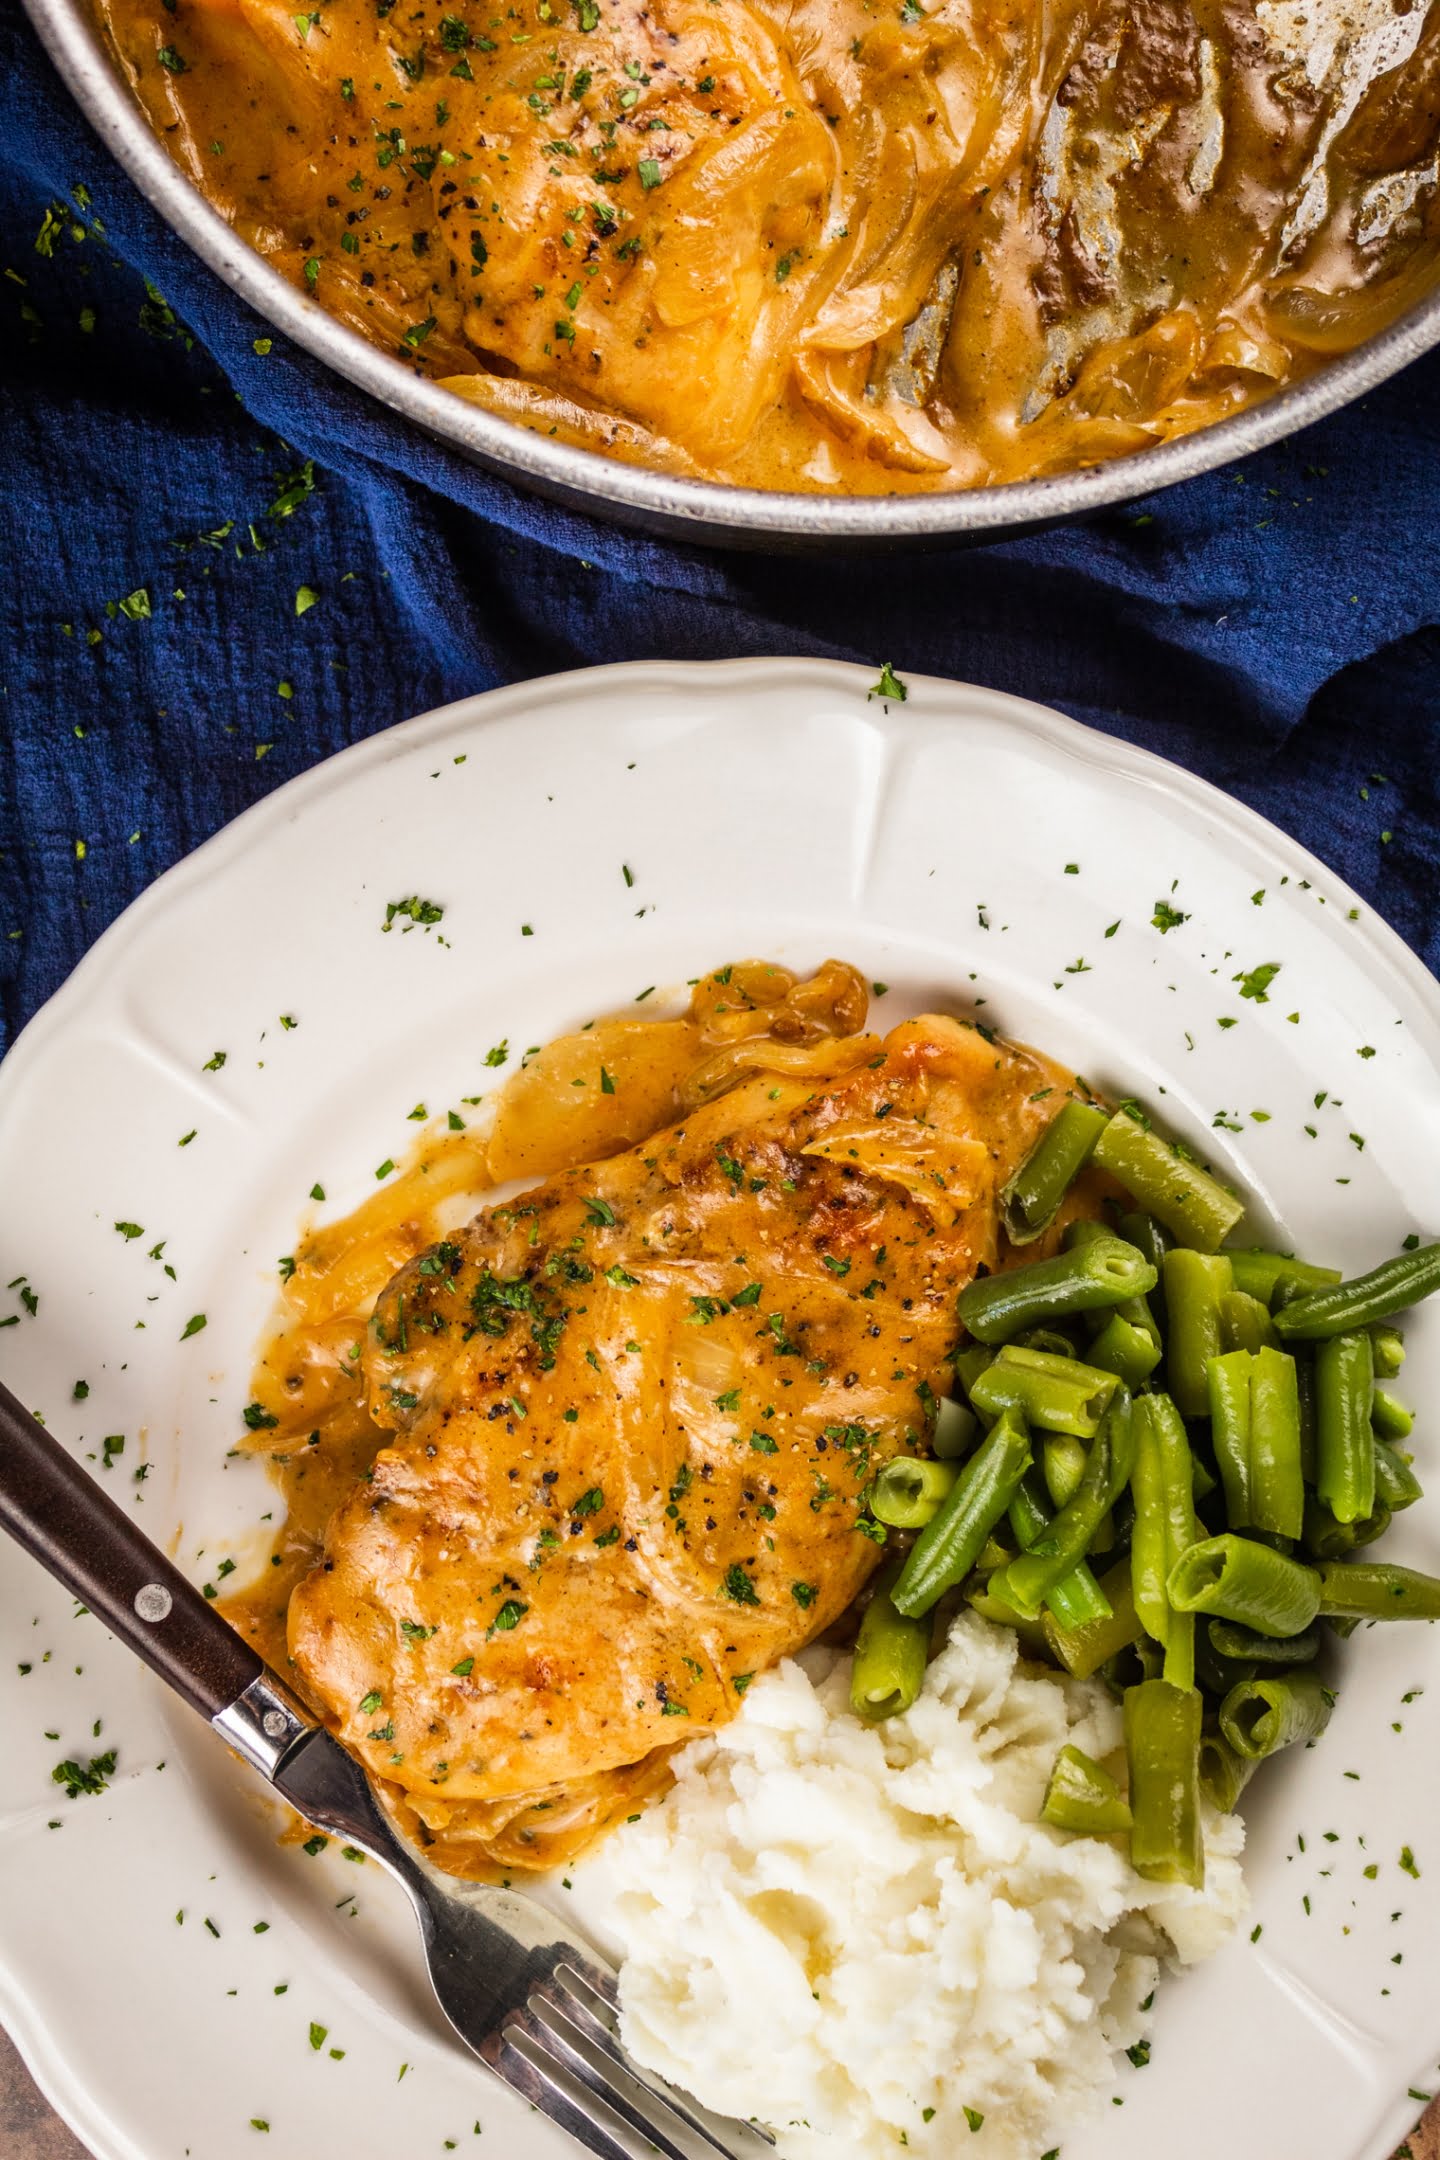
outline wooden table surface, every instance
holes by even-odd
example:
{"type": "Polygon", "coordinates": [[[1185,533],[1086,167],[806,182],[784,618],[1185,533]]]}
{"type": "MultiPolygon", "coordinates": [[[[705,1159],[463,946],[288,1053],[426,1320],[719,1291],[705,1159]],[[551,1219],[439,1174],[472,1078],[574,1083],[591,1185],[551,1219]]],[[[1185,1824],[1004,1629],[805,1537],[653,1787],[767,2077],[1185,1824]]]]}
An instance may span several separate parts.
{"type": "MultiPolygon", "coordinates": [[[[8,2160],[90,2160],[87,2153],[40,2096],[3,2029],[0,2029],[0,2153],[8,2160]]],[[[1440,2099],[1436,2100],[1394,2160],[1440,2160],[1440,2099]]],[[[179,2160],[179,2156],[155,2153],[150,2160],[179,2160]]]]}

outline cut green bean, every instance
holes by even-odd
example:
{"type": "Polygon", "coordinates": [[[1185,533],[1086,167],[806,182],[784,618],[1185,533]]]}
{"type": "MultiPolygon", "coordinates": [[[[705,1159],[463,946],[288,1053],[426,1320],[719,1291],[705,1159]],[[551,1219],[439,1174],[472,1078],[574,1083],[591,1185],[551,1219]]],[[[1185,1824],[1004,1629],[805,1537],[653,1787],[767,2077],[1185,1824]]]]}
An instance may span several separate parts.
{"type": "Polygon", "coordinates": [[[964,1345],[957,1351],[953,1362],[958,1379],[967,1396],[977,1380],[988,1367],[995,1354],[994,1350],[982,1343],[972,1342],[964,1345]]]}
{"type": "Polygon", "coordinates": [[[1223,1352],[1219,1301],[1233,1289],[1230,1261],[1224,1256],[1210,1256],[1178,1246],[1165,1256],[1163,1274],[1168,1320],[1166,1377],[1168,1390],[1185,1418],[1201,1418],[1209,1411],[1208,1363],[1223,1352]]]}
{"type": "Polygon", "coordinates": [[[1049,1779],[1040,1818],[1052,1826],[1075,1834],[1106,1836],[1130,1830],[1133,1815],[1115,1780],[1103,1767],[1070,1743],[1060,1749],[1049,1779]]]}
{"type": "Polygon", "coordinates": [[[1006,1344],[972,1389],[971,1401],[977,1410],[994,1418],[1007,1408],[1018,1410],[1030,1426],[1065,1433],[1084,1440],[1094,1436],[1119,1384],[1115,1376],[1068,1358],[1006,1344]]]}
{"type": "Polygon", "coordinates": [[[1012,1245],[1032,1243],[1049,1226],[1072,1183],[1086,1164],[1107,1121],[1107,1113],[1096,1106],[1072,1100],[1066,1102],[1001,1192],[1002,1222],[1012,1245]]]}
{"type": "MultiPolygon", "coordinates": [[[[1062,1627],[1072,1630],[1109,1617],[1111,1609],[1087,1563],[1082,1559],[1069,1574],[1061,1578],[1048,1593],[1044,1602],[1062,1627]]],[[[1055,1518],[1034,1469],[1026,1474],[1011,1501],[1008,1512],[1009,1522],[1021,1551],[1029,1550],[1049,1531],[1055,1518]]]]}
{"type": "Polygon", "coordinates": [[[1210,1643],[1219,1657],[1243,1663],[1248,1662],[1269,1667],[1302,1665],[1312,1663],[1319,1651],[1320,1637],[1318,1627],[1313,1627],[1291,1638],[1279,1640],[1265,1636],[1238,1624],[1220,1619],[1210,1619],[1207,1624],[1210,1643]]]}
{"type": "Polygon", "coordinates": [[[1320,1578],[1313,1569],[1254,1540],[1228,1533],[1194,1544],[1171,1569],[1167,1589],[1172,1609],[1232,1620],[1274,1638],[1292,1636],[1309,1627],[1319,1609],[1320,1578]]]}
{"type": "Polygon", "coordinates": [[[1089,1365],[1114,1374],[1133,1393],[1138,1392],[1160,1363],[1163,1353],[1158,1333],[1144,1330],[1117,1310],[1090,1344],[1087,1354],[1089,1365]]]}
{"type": "Polygon", "coordinates": [[[1206,1372],[1213,1447],[1225,1498],[1226,1518],[1231,1529],[1246,1529],[1251,1523],[1251,1357],[1246,1351],[1232,1351],[1208,1360],[1206,1372]]]}
{"type": "Polygon", "coordinates": [[[1310,1293],[1285,1306],[1275,1317],[1281,1336],[1293,1339],[1321,1340],[1380,1321],[1423,1300],[1440,1286],[1440,1242],[1393,1257],[1365,1275],[1310,1293]]]}
{"type": "Polygon", "coordinates": [[[1313,1486],[1316,1476],[1318,1451],[1317,1434],[1316,1392],[1313,1360],[1298,1358],[1296,1375],[1300,1422],[1302,1472],[1306,1486],[1313,1486]]]}
{"type": "Polygon", "coordinates": [[[1042,1471],[1049,1496],[1055,1508],[1063,1507],[1073,1496],[1083,1478],[1088,1457],[1086,1449],[1078,1440],[1059,1434],[1045,1434],[1041,1443],[1042,1471]]]}
{"type": "Polygon", "coordinates": [[[1202,1736],[1199,1753],[1199,1779],[1201,1795],[1221,1813],[1233,1812],[1256,1766],[1252,1759],[1237,1754],[1219,1733],[1208,1733],[1202,1736]]]}
{"type": "Polygon", "coordinates": [[[1405,1347],[1403,1335],[1397,1328],[1380,1322],[1370,1326],[1374,1355],[1374,1368],[1377,1379],[1393,1378],[1400,1372],[1405,1360],[1405,1347]]]}
{"type": "Polygon", "coordinates": [[[1080,1354],[1077,1343],[1058,1328],[1037,1327],[1026,1331],[1013,1339],[1013,1346],[1047,1353],[1062,1359],[1077,1360],[1080,1354]]]}
{"type": "Polygon", "coordinates": [[[959,1461],[971,1451],[980,1434],[979,1421],[967,1405],[950,1396],[940,1400],[931,1446],[936,1457],[945,1462],[959,1461]]]}
{"type": "Polygon", "coordinates": [[[973,1280],[957,1301],[960,1320],[979,1341],[1000,1344],[1029,1327],[1076,1312],[1115,1305],[1154,1286],[1155,1271],[1136,1249],[1109,1235],[1039,1262],[973,1280]]]}
{"type": "Polygon", "coordinates": [[[1358,1523],[1341,1524],[1330,1509],[1312,1495],[1306,1496],[1302,1542],[1311,1559],[1327,1560],[1340,1558],[1359,1547],[1373,1543],[1389,1528],[1392,1517],[1390,1508],[1378,1493],[1370,1515],[1358,1523]]]}
{"type": "MultiPolygon", "coordinates": [[[[1159,1393],[1144,1399],[1143,1408],[1157,1439],[1166,1524],[1167,1586],[1169,1572],[1198,1540],[1199,1533],[1194,1510],[1194,1461],[1183,1421],[1171,1397],[1159,1393]]],[[[1194,1686],[1194,1645],[1195,1625],[1193,1616],[1175,1611],[1172,1606],[1163,1672],[1164,1678],[1181,1690],[1194,1686]]]]}
{"type": "Polygon", "coordinates": [[[1003,1413],[980,1447],[962,1468],[940,1510],[920,1533],[892,1594],[896,1609],[912,1619],[928,1611],[949,1588],[962,1581],[976,1563],[994,1527],[999,1523],[1030,1461],[1029,1439],[1022,1421],[1012,1411],[1003,1413]]]}
{"type": "Polygon", "coordinates": [[[1244,1214],[1244,1204],[1203,1168],[1123,1110],[1110,1119],[1094,1148],[1094,1161],[1118,1180],[1142,1207],[1172,1233],[1180,1245],[1213,1254],[1244,1214]]]}
{"type": "Polygon", "coordinates": [[[1440,1619],[1440,1578],[1398,1565],[1375,1561],[1335,1561],[1325,1563],[1320,1569],[1320,1610],[1327,1616],[1361,1620],[1440,1619]]]}
{"type": "Polygon", "coordinates": [[[1370,1417],[1373,1386],[1373,1347],[1368,1333],[1362,1328],[1323,1339],[1316,1354],[1317,1458],[1316,1490],[1320,1499],[1341,1523],[1361,1521],[1373,1511],[1375,1499],[1374,1451],[1370,1417]]]}
{"type": "Polygon", "coordinates": [[[1295,1258],[1256,1248],[1229,1250],[1237,1290],[1273,1307],[1278,1293],[1283,1289],[1291,1295],[1308,1293],[1341,1282],[1340,1270],[1310,1264],[1295,1258]]]}
{"type": "Polygon", "coordinates": [[[1257,1529],[1292,1540],[1300,1538],[1303,1523],[1304,1493],[1300,1415],[1296,1361],[1288,1352],[1266,1346],[1257,1351],[1252,1358],[1250,1389],[1250,1507],[1252,1523],[1257,1529]]]}
{"type": "Polygon", "coordinates": [[[1166,1590],[1170,1564],[1165,1491],[1158,1430],[1150,1414],[1150,1398],[1142,1398],[1133,1406],[1134,1458],[1131,1483],[1135,1509],[1130,1561],[1134,1606],[1147,1634],[1163,1647],[1168,1644],[1172,1617],[1166,1590]]]}
{"type": "Polygon", "coordinates": [[[1292,1673],[1263,1675],[1230,1691],[1220,1707],[1219,1720],[1223,1738],[1238,1755],[1258,1762],[1286,1747],[1318,1739],[1329,1723],[1334,1697],[1313,1670],[1299,1669],[1292,1673]]]}
{"type": "Polygon", "coordinates": [[[965,1591],[965,1602],[980,1616],[994,1625],[1007,1628],[1015,1635],[1023,1654],[1036,1662],[1045,1663],[1050,1655],[1048,1641],[1041,1621],[1027,1618],[990,1591],[988,1584],[965,1591]]]}
{"type": "MultiPolygon", "coordinates": [[[[1371,1417],[1374,1430],[1383,1441],[1403,1440],[1411,1434],[1414,1424],[1414,1412],[1384,1388],[1375,1387],[1371,1402],[1371,1417]]],[[[1372,1358],[1374,1339],[1372,1334],[1372,1358]]]]}
{"type": "Polygon", "coordinates": [[[879,1722],[908,1710],[921,1695],[931,1634],[930,1620],[905,1616],[896,1609],[891,1594],[900,1572],[898,1563],[887,1569],[862,1617],[852,1662],[851,1707],[855,1714],[870,1722],[879,1722]]]}
{"type": "Polygon", "coordinates": [[[1411,1465],[1410,1458],[1378,1438],[1375,1443],[1375,1468],[1377,1503],[1383,1503],[1392,1516],[1410,1506],[1423,1497],[1423,1488],[1411,1465]]]}
{"type": "Polygon", "coordinates": [[[1178,1688],[1163,1679],[1151,1679],[1127,1690],[1124,1701],[1124,1724],[1132,1814],[1131,1853],[1133,1867],[1145,1880],[1184,1883],[1198,1889],[1204,1885],[1204,1858],[1199,1805],[1199,1753],[1203,1708],[1199,1690],[1178,1688]]]}
{"type": "Polygon", "coordinates": [[[1236,1290],[1222,1296],[1218,1303],[1223,1347],[1227,1352],[1242,1350],[1252,1353],[1267,1345],[1277,1345],[1279,1340],[1268,1306],[1247,1293],[1236,1290]]]}
{"type": "Polygon", "coordinates": [[[1212,1700],[1221,1699],[1233,1686],[1254,1678],[1261,1669],[1256,1661],[1248,1659],[1233,1659],[1224,1656],[1216,1650],[1208,1632],[1208,1624],[1197,1627],[1195,1638],[1195,1663],[1198,1684],[1212,1700]]]}
{"type": "Polygon", "coordinates": [[[1033,1616],[1055,1585],[1071,1572],[1093,1547],[1101,1522],[1130,1478],[1133,1461],[1131,1398],[1119,1393],[1112,1404],[1091,1446],[1082,1482],[1037,1544],[1010,1563],[994,1589],[1021,1612],[1033,1616]]]}
{"type": "Polygon", "coordinates": [[[876,1519],[890,1527],[905,1530],[920,1530],[934,1518],[954,1486],[958,1473],[952,1463],[898,1456],[886,1464],[873,1481],[869,1495],[870,1510],[876,1519]]]}
{"type": "Polygon", "coordinates": [[[1099,1590],[1111,1609],[1109,1617],[1072,1630],[1062,1628],[1052,1612],[1042,1615],[1043,1634],[1051,1656],[1075,1678],[1090,1678],[1123,1650],[1134,1644],[1143,1630],[1134,1606],[1129,1560],[1118,1561],[1099,1578],[1099,1590]]]}
{"type": "Polygon", "coordinates": [[[1119,1234],[1142,1251],[1156,1269],[1158,1275],[1161,1270],[1165,1253],[1172,1247],[1173,1239],[1153,1215],[1139,1210],[1125,1212],[1118,1218],[1117,1227],[1119,1234]]]}

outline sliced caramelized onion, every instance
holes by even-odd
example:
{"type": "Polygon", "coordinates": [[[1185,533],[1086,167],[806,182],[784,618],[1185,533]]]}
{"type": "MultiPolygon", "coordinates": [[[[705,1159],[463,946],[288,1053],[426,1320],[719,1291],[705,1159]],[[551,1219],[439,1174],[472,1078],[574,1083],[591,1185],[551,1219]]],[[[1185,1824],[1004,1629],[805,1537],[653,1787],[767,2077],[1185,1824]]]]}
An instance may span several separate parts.
{"type": "Polygon", "coordinates": [[[878,1049],[879,1037],[865,1034],[805,1045],[780,1043],[764,1036],[740,1041],[717,1053],[691,1073],[680,1090],[682,1111],[689,1111],[720,1096],[743,1079],[758,1071],[794,1077],[806,1076],[828,1077],[847,1070],[878,1049]]]}

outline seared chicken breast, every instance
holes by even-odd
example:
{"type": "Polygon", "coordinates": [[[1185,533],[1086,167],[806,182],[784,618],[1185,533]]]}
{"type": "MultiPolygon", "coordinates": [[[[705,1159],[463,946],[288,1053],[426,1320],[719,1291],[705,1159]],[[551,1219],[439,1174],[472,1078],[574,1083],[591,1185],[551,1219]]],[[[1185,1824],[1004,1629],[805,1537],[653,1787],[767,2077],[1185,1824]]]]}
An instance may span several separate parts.
{"type": "Polygon", "coordinates": [[[845,1611],[879,1560],[862,1505],[871,1477],[890,1456],[922,1448],[957,1337],[956,1296],[996,1256],[996,1193],[1043,1123],[1058,1069],[966,1022],[922,1017],[889,1034],[836,1041],[828,1067],[799,1076],[759,1070],[673,1126],[596,1165],[562,1172],[418,1255],[395,1276],[376,1305],[363,1355],[369,1413],[393,1436],[330,1522],[320,1560],[291,1598],[288,1645],[301,1682],[335,1731],[457,1868],[457,1843],[506,1830],[510,1865],[557,1811],[579,1810],[593,1826],[661,1776],[670,1750],[734,1716],[751,1677],[814,1638],[845,1611]]]}

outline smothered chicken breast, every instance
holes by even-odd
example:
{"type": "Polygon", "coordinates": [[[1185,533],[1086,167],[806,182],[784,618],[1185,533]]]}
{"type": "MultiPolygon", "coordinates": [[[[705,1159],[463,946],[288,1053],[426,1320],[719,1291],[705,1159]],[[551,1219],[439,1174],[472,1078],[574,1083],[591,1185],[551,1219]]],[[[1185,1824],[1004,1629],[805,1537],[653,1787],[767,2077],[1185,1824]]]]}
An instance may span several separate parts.
{"type": "Polygon", "coordinates": [[[680,1122],[606,1161],[558,1174],[417,1256],[379,1297],[363,1352],[368,1412],[393,1436],[329,1522],[321,1558],[291,1598],[288,1645],[302,1685],[446,1867],[478,1873],[487,1855],[524,1866],[529,1826],[550,1836],[569,1813],[593,1829],[660,1781],[672,1748],[733,1717],[750,1678],[809,1641],[844,1612],[881,1557],[861,1528],[865,1488],[888,1457],[921,1449],[958,1333],[956,1295],[996,1253],[996,1192],[1034,1139],[1068,1075],[968,1023],[932,1017],[835,1043],[829,1064],[798,1077],[760,1069],[680,1122]]]}

